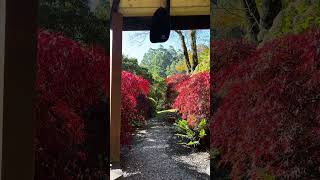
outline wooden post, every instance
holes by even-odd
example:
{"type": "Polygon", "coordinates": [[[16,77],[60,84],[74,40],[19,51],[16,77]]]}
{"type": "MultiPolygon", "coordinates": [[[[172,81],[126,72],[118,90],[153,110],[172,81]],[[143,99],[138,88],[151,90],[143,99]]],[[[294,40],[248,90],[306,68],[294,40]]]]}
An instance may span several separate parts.
{"type": "Polygon", "coordinates": [[[117,12],[112,12],[111,33],[110,37],[111,43],[110,42],[111,48],[111,53],[110,74],[110,160],[112,163],[116,163],[120,162],[120,141],[121,119],[121,82],[122,48],[122,32],[123,18],[121,14],[117,12]]]}
{"type": "MultiPolygon", "coordinates": [[[[2,162],[2,148],[3,130],[2,132],[3,126],[3,94],[4,76],[3,78],[4,72],[4,63],[5,55],[4,57],[5,49],[5,20],[6,10],[5,6],[6,4],[5,0],[0,0],[0,162],[2,162]]],[[[0,163],[0,178],[2,174],[2,163],[0,163]]]]}
{"type": "Polygon", "coordinates": [[[33,180],[34,170],[34,157],[33,140],[35,121],[33,107],[35,79],[36,55],[36,27],[38,0],[29,1],[7,0],[0,0],[0,136],[1,180],[13,180],[18,179],[33,180]]]}

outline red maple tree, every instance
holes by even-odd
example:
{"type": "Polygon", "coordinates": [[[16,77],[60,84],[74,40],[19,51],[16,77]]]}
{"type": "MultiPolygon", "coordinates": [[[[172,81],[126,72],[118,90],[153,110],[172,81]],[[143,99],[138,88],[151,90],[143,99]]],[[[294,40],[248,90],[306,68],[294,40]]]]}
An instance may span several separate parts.
{"type": "Polygon", "coordinates": [[[232,163],[232,179],[247,178],[258,178],[261,172],[270,174],[281,179],[313,179],[319,177],[320,155],[320,89],[320,30],[311,30],[299,35],[291,35],[274,40],[257,49],[239,63],[229,64],[217,72],[221,72],[220,78],[215,78],[212,83],[213,93],[219,93],[222,84],[229,81],[228,91],[223,94],[222,100],[218,107],[211,107],[217,109],[212,117],[211,128],[211,143],[213,148],[217,148],[220,152],[224,163],[232,163]]]}
{"type": "Polygon", "coordinates": [[[109,78],[109,58],[102,48],[94,47],[84,47],[77,43],[59,34],[40,30],[38,33],[37,72],[36,87],[37,97],[35,105],[36,114],[38,125],[36,131],[35,141],[36,169],[35,179],[55,179],[59,178],[66,179],[76,179],[83,178],[89,175],[84,173],[86,169],[85,163],[87,158],[83,144],[86,138],[84,121],[82,115],[87,108],[106,96],[106,88],[109,78]]]}

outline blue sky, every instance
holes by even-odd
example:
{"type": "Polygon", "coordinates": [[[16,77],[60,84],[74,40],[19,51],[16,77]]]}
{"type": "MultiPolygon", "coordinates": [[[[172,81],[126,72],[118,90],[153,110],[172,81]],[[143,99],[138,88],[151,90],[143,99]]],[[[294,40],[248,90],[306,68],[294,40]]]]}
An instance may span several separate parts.
{"type": "MultiPolygon", "coordinates": [[[[169,40],[167,42],[161,43],[151,43],[149,39],[149,32],[147,31],[126,31],[124,32],[123,33],[123,48],[122,53],[131,57],[137,58],[140,63],[142,59],[144,54],[150,49],[148,48],[157,48],[161,45],[160,44],[164,46],[165,48],[171,46],[173,46],[176,50],[180,50],[180,42],[179,38],[175,32],[171,31],[169,40]]],[[[205,44],[209,45],[210,34],[210,30],[198,30],[197,35],[197,44],[205,44]]],[[[187,33],[186,37],[186,41],[188,47],[189,45],[189,37],[187,33]]]]}

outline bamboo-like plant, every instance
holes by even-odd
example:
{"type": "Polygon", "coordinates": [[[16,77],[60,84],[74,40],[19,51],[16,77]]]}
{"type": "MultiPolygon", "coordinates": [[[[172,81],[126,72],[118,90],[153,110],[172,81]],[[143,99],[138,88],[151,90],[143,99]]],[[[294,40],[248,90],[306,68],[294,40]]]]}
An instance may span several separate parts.
{"type": "Polygon", "coordinates": [[[201,119],[197,125],[193,128],[192,128],[188,125],[187,120],[180,120],[174,124],[178,133],[174,134],[180,138],[180,142],[177,144],[181,144],[189,146],[194,146],[200,145],[200,139],[206,136],[207,123],[206,119],[201,119]]]}

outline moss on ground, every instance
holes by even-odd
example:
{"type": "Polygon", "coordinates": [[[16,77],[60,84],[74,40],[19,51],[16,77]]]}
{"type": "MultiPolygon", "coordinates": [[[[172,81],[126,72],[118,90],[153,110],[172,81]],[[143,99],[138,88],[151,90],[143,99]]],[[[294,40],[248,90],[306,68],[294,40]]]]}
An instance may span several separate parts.
{"type": "Polygon", "coordinates": [[[178,114],[178,110],[176,109],[167,109],[169,110],[158,111],[156,117],[157,118],[163,121],[165,121],[172,122],[172,123],[176,121],[176,120],[181,118],[178,114]]]}

